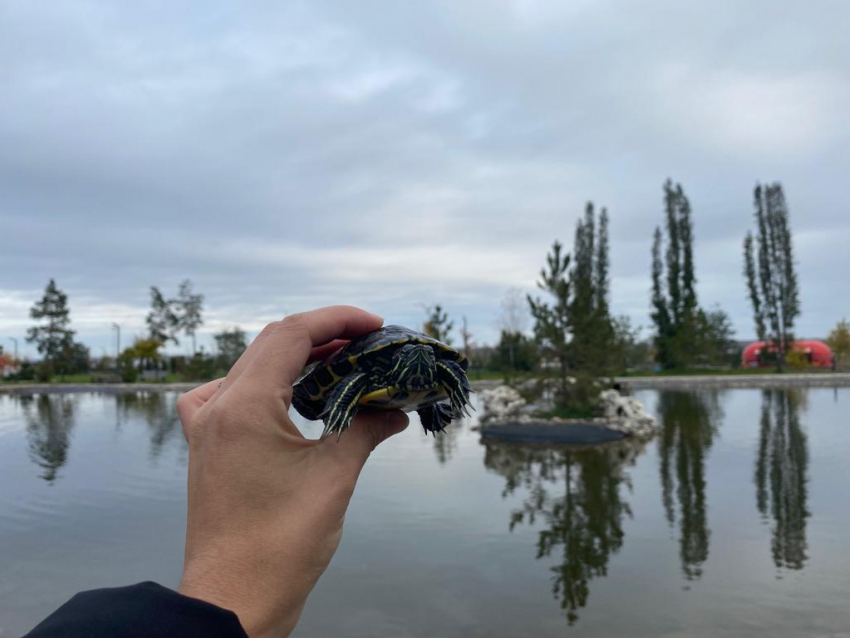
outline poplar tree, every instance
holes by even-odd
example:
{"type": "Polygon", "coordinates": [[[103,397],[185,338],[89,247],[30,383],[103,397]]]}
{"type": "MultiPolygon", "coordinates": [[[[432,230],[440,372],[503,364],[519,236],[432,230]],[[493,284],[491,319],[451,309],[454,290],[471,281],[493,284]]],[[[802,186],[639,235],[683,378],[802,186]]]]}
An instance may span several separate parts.
{"type": "Polygon", "coordinates": [[[570,308],[575,366],[593,376],[597,376],[608,372],[613,362],[613,329],[608,307],[609,284],[608,275],[609,262],[608,251],[608,212],[603,208],[600,213],[598,229],[593,204],[588,202],[583,220],[578,220],[574,246],[574,265],[571,274],[573,295],[570,308]]]}
{"type": "Polygon", "coordinates": [[[748,292],[753,308],[756,328],[759,339],[768,343],[780,369],[784,366],[785,356],[794,343],[793,329],[795,320],[800,314],[799,291],[793,255],[792,236],[789,221],[789,213],[781,183],[764,185],[757,184],[754,191],[754,213],[756,224],[756,235],[749,231],[743,242],[744,254],[744,273],[747,283],[748,292]]]}
{"type": "Polygon", "coordinates": [[[690,204],[680,184],[674,185],[669,178],[664,185],[665,223],[667,246],[662,260],[663,237],[661,227],[656,227],[652,250],[652,318],[656,327],[656,360],[666,368],[678,368],[688,366],[694,359],[699,310],[696,292],[696,281],[693,251],[693,229],[690,204]]]}

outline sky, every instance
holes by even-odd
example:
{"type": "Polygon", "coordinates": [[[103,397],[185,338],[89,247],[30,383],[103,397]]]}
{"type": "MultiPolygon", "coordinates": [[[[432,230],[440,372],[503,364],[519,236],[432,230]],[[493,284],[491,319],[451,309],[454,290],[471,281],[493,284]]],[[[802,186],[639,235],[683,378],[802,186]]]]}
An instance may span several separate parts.
{"type": "Polygon", "coordinates": [[[10,2],[0,3],[0,344],[33,357],[35,346],[24,344],[30,309],[52,277],[68,295],[73,327],[95,356],[115,351],[111,322],[119,322],[125,342],[143,333],[151,285],[172,296],[187,277],[206,298],[199,343],[210,347],[212,333],[237,324],[251,334],[286,314],[334,303],[357,304],[405,326],[420,327],[426,305],[440,303],[459,324],[464,315],[475,342],[492,344],[498,337],[502,301],[510,289],[531,293],[553,239],[571,246],[576,222],[588,200],[610,211],[612,308],[649,332],[650,253],[653,229],[663,222],[662,184],[668,177],[682,184],[693,208],[699,303],[728,311],[740,339],[755,334],[742,271],[741,242],[752,222],[752,192],[756,182],[782,182],[789,205],[803,303],[797,334],[822,338],[850,309],[850,192],[844,188],[850,169],[850,4],[842,0],[803,3],[775,0],[546,2],[542,0],[231,2],[10,2]]]}

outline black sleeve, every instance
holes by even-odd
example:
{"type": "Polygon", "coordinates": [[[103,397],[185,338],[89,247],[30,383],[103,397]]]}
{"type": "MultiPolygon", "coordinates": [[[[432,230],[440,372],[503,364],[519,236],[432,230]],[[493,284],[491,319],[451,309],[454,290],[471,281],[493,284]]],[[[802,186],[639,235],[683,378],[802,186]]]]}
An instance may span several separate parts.
{"type": "Polygon", "coordinates": [[[127,638],[146,638],[165,636],[177,638],[202,636],[213,638],[248,638],[235,613],[200,600],[185,596],[152,582],[146,582],[126,587],[85,591],[77,594],[23,638],[98,638],[102,637],[127,638]]]}

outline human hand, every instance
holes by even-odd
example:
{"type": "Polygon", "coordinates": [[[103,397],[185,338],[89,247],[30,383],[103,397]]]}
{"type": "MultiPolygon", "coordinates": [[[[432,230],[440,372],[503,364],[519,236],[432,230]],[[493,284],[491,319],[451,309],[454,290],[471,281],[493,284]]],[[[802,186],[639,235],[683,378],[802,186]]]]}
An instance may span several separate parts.
{"type": "Polygon", "coordinates": [[[287,317],[264,328],[221,383],[215,380],[180,397],[177,407],[189,448],[187,538],[180,592],[234,611],[250,637],[287,636],[296,625],[309,593],[328,565],[340,542],[344,517],[359,474],[371,451],[383,440],[403,430],[409,421],[403,412],[360,412],[345,435],[318,440],[306,440],[288,416],[293,384],[306,362],[324,358],[350,339],[380,328],[383,319],[353,307],[334,306],[287,317]]]}

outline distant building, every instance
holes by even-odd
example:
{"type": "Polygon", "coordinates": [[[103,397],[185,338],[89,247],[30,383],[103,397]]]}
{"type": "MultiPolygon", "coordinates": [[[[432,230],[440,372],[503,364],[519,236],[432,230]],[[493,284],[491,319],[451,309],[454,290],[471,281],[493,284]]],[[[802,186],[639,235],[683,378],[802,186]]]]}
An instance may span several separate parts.
{"type": "MultiPolygon", "coordinates": [[[[796,340],[792,347],[792,351],[800,352],[804,354],[808,362],[812,367],[825,368],[832,368],[834,364],[834,355],[829,346],[820,340],[796,340]]],[[[748,344],[742,351],[742,366],[747,367],[758,367],[762,365],[770,365],[767,358],[762,355],[774,352],[774,346],[763,341],[758,341],[748,344]]]]}

